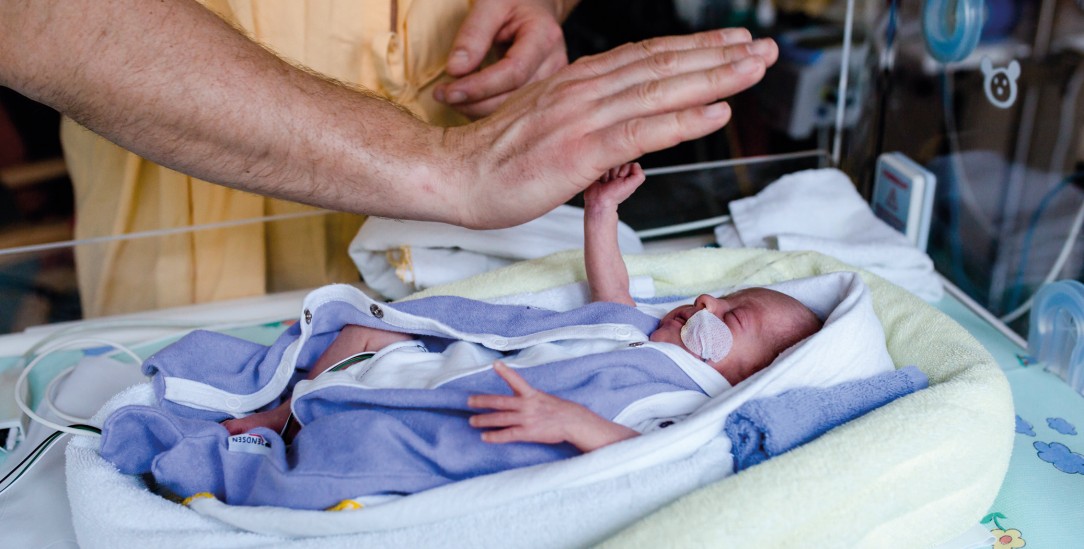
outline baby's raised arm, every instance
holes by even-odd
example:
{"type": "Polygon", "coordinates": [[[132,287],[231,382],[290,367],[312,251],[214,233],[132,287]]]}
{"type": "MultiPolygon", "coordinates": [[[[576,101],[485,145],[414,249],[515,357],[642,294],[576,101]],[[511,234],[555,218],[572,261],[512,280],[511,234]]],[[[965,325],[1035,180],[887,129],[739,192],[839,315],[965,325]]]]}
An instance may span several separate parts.
{"type": "Polygon", "coordinates": [[[604,301],[635,305],[629,293],[629,277],[618,244],[618,205],[628,198],[644,180],[645,176],[639,164],[633,163],[612,169],[584,191],[585,206],[584,229],[585,244],[584,251],[586,273],[591,295],[591,301],[604,301]]]}

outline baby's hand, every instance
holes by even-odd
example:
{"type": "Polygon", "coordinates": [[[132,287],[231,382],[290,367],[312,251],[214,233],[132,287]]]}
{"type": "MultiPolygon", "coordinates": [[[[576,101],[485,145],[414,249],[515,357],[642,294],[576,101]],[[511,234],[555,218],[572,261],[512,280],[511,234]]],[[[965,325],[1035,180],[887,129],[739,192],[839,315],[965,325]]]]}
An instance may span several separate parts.
{"type": "Polygon", "coordinates": [[[645,180],[645,176],[641,167],[638,163],[631,163],[610,169],[584,191],[585,206],[607,207],[611,206],[615,207],[629,197],[645,180]]]}
{"type": "Polygon", "coordinates": [[[489,395],[474,395],[468,398],[468,405],[473,408],[489,409],[496,411],[472,416],[469,421],[473,427],[494,429],[482,433],[482,440],[489,443],[530,442],[553,444],[568,441],[567,426],[574,425],[583,414],[594,414],[580,405],[534,389],[517,372],[498,360],[494,365],[494,370],[512,389],[515,396],[489,395]]]}

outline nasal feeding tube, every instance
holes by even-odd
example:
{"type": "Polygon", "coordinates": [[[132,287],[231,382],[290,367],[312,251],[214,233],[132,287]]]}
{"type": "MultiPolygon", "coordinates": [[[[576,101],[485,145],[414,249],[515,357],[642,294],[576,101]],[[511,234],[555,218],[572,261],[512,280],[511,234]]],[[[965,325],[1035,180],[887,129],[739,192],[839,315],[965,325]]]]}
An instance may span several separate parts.
{"type": "Polygon", "coordinates": [[[705,309],[701,309],[689,318],[680,331],[680,337],[687,349],[704,360],[715,362],[724,359],[733,347],[733,334],[727,325],[718,317],[705,309]]]}

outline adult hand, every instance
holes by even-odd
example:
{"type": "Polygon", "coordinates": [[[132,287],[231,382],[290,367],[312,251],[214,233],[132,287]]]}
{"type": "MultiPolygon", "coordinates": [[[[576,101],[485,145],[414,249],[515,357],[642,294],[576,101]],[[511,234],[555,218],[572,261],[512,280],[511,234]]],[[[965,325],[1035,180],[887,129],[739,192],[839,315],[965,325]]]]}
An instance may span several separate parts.
{"type": "Polygon", "coordinates": [[[533,220],[576,195],[610,169],[657,150],[716,131],[730,120],[730,108],[717,101],[756,84],[778,53],[771,40],[752,41],[748,31],[734,29],[649,40],[581,60],[513,93],[497,112],[478,122],[454,128],[431,127],[386,101],[291,66],[242,35],[205,8],[189,0],[70,0],[63,2],[0,2],[0,84],[63,112],[91,130],[144,157],[194,177],[266,195],[334,209],[380,216],[449,223],[484,229],[507,227],[533,220]]]}
{"type": "Polygon", "coordinates": [[[434,91],[434,98],[451,106],[468,117],[479,118],[491,114],[511,93],[527,84],[548,76],[568,64],[566,51],[559,19],[566,15],[555,0],[476,0],[457,34],[445,68],[449,75],[460,78],[453,82],[437,86],[434,91]],[[477,72],[487,53],[494,47],[507,48],[499,61],[477,72]]]}
{"type": "Polygon", "coordinates": [[[649,153],[715,132],[731,120],[729,105],[718,101],[757,84],[779,53],[771,39],[753,40],[745,29],[724,29],[691,35],[660,38],[625,45],[600,55],[583,58],[543,80],[530,85],[513,94],[495,114],[472,124],[444,130],[440,155],[446,157],[446,164],[437,168],[450,189],[456,189],[450,222],[472,228],[498,228],[518,224],[542,215],[580,192],[610,169],[649,153]]]}

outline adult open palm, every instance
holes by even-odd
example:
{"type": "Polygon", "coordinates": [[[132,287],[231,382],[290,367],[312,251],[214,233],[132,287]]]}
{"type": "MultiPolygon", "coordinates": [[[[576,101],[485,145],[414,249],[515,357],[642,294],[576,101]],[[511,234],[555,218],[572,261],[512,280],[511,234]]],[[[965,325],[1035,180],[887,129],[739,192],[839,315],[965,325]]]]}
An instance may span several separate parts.
{"type": "Polygon", "coordinates": [[[715,132],[730,120],[731,110],[722,100],[757,83],[779,54],[772,40],[753,40],[745,29],[725,29],[691,35],[660,38],[624,45],[609,52],[581,59],[551,76],[515,92],[493,115],[472,124],[445,130],[443,142],[450,163],[446,171],[456,180],[455,187],[465,191],[457,223],[468,227],[493,228],[508,226],[542,215],[587,187],[609,169],[649,153],[715,132]]]}

